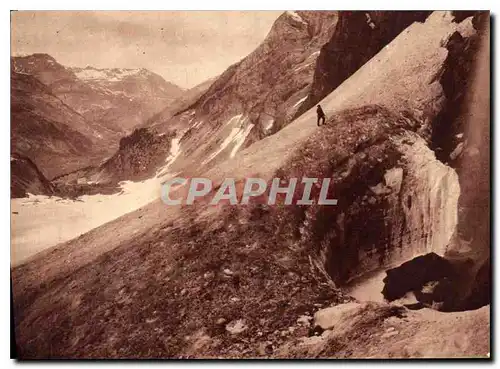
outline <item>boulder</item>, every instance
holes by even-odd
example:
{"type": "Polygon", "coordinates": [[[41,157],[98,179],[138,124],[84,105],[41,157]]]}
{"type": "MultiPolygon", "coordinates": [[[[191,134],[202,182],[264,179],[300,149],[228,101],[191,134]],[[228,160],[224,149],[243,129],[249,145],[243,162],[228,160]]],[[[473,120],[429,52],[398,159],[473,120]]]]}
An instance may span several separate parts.
{"type": "Polygon", "coordinates": [[[315,313],[314,318],[314,325],[320,327],[324,330],[330,329],[334,327],[336,323],[340,321],[345,314],[350,312],[360,307],[360,303],[351,302],[339,305],[319,310],[315,313]]]}

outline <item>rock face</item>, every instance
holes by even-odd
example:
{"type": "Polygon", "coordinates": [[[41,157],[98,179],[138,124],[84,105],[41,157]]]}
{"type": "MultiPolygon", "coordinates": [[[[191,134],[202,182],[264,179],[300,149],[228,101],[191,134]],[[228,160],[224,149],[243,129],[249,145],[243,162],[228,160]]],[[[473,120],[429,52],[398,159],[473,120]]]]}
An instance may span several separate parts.
{"type": "Polygon", "coordinates": [[[431,144],[438,146],[437,155],[444,161],[449,161],[457,169],[461,192],[457,206],[458,212],[456,230],[448,245],[443,258],[433,254],[426,255],[427,259],[417,258],[394,269],[388,270],[383,294],[389,301],[411,290],[416,292],[417,299],[426,304],[438,302],[437,308],[444,311],[453,311],[479,308],[489,303],[490,274],[489,207],[490,190],[489,185],[489,104],[489,65],[487,60],[489,32],[485,15],[479,11],[471,20],[477,32],[464,37],[456,31],[447,41],[446,46],[449,51],[440,80],[447,98],[445,106],[433,122],[433,132],[431,144]],[[425,283],[433,280],[435,285],[427,292],[420,291],[425,283]],[[449,153],[458,140],[461,150],[454,149],[455,157],[449,153]],[[428,262],[439,264],[429,269],[422,265],[428,262]],[[412,264],[416,270],[412,273],[407,273],[412,264]],[[404,277],[404,273],[414,274],[414,278],[404,277]]]}
{"type": "Polygon", "coordinates": [[[82,116],[73,110],[52,94],[48,88],[32,76],[11,71],[11,151],[32,159],[48,179],[63,173],[93,163],[93,146],[98,144],[99,140],[93,126],[86,121],[82,116]]]}
{"type": "Polygon", "coordinates": [[[28,158],[15,153],[11,154],[11,198],[25,197],[29,193],[36,195],[40,194],[43,195],[50,195],[54,193],[54,189],[51,184],[38,169],[34,163],[28,158]]]}
{"type": "Polygon", "coordinates": [[[329,40],[322,48],[315,66],[313,82],[306,99],[298,111],[297,116],[308,110],[336,88],[376,54],[406,28],[414,22],[423,22],[431,12],[425,11],[369,11],[365,12],[357,11],[340,11],[335,29],[329,40]]]}
{"type": "Polygon", "coordinates": [[[90,67],[82,68],[70,68],[62,66],[52,56],[45,54],[34,54],[28,56],[12,58],[13,69],[17,72],[33,75],[50,88],[53,94],[61,99],[66,104],[79,113],[88,121],[98,123],[101,127],[99,134],[107,138],[118,140],[119,136],[130,133],[134,127],[142,123],[181,95],[184,90],[173,84],[165,81],[162,77],[145,69],[99,69],[90,67]]]}
{"type": "Polygon", "coordinates": [[[447,104],[436,118],[433,123],[432,145],[436,150],[439,159],[445,162],[449,162],[456,168],[457,159],[464,150],[458,150],[459,146],[463,146],[465,140],[464,133],[464,119],[460,119],[460,116],[463,112],[463,107],[466,103],[466,99],[467,91],[470,87],[475,62],[477,58],[480,41],[480,36],[477,34],[468,35],[464,38],[459,32],[455,32],[449,39],[446,44],[448,55],[443,68],[443,71],[440,77],[440,82],[443,87],[445,95],[447,99],[447,104]]]}
{"type": "Polygon", "coordinates": [[[291,229],[300,228],[301,243],[315,245],[321,256],[327,271],[335,283],[342,284],[359,275],[433,250],[443,256],[457,224],[457,204],[460,191],[456,173],[438,161],[423,139],[411,131],[419,129],[419,123],[406,116],[398,116],[379,106],[366,106],[332,116],[331,125],[322,129],[321,135],[315,136],[290,161],[290,166],[283,167],[278,173],[286,173],[285,178],[299,177],[332,178],[335,184],[328,198],[338,198],[338,205],[329,207],[316,205],[295,209],[283,217],[291,221],[291,229]]]}

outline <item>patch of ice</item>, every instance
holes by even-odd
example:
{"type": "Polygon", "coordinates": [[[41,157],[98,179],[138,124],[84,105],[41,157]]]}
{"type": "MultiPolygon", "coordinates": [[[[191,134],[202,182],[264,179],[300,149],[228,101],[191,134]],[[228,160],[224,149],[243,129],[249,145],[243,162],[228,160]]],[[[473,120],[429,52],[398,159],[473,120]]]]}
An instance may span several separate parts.
{"type": "Polygon", "coordinates": [[[271,129],[272,128],[274,124],[274,120],[270,120],[266,126],[265,125],[265,130],[267,131],[271,129]]]}
{"type": "Polygon", "coordinates": [[[168,170],[171,165],[178,157],[181,153],[182,151],[180,145],[180,141],[182,138],[182,136],[180,136],[173,139],[172,138],[170,153],[168,157],[166,159],[166,164],[161,169],[157,171],[156,178],[158,178],[162,177],[168,173],[168,170]]]}
{"type": "Polygon", "coordinates": [[[312,58],[320,54],[320,51],[315,51],[317,52],[314,52],[310,55],[309,55],[308,59],[312,58]]]}
{"type": "Polygon", "coordinates": [[[230,119],[227,121],[225,125],[230,125],[234,123],[238,124],[239,122],[240,124],[245,120],[241,118],[243,118],[243,114],[239,114],[239,115],[234,116],[230,119]]]}
{"type": "Polygon", "coordinates": [[[249,124],[246,128],[237,134],[233,140],[235,143],[235,145],[230,154],[230,157],[233,158],[236,154],[242,145],[245,141],[251,130],[254,126],[254,124],[249,124]]]}

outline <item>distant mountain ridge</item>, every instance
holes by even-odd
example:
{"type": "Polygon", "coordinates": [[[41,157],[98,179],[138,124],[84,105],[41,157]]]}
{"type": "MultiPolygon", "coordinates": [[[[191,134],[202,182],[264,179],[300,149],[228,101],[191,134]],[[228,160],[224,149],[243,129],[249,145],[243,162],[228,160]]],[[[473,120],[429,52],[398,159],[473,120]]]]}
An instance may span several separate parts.
{"type": "Polygon", "coordinates": [[[84,116],[88,121],[97,122],[103,127],[103,137],[112,138],[116,146],[119,136],[130,133],[134,128],[158,112],[182,94],[184,90],[172,83],[166,81],[160,76],[146,69],[129,69],[121,68],[101,69],[88,66],[86,68],[66,67],[59,63],[51,56],[47,54],[31,54],[33,55],[12,57],[12,64],[15,72],[32,75],[49,87],[54,95],[58,97],[74,110],[84,116]]]}

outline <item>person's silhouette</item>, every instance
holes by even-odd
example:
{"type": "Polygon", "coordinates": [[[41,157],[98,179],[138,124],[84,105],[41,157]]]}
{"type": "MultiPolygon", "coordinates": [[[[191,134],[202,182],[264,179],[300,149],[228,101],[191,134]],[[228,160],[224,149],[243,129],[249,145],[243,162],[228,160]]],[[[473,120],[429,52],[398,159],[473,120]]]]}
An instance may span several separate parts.
{"type": "Polygon", "coordinates": [[[325,114],[320,105],[317,105],[317,125],[320,126],[321,124],[325,124],[325,114]],[[321,122],[323,123],[320,123],[321,122]]]}

